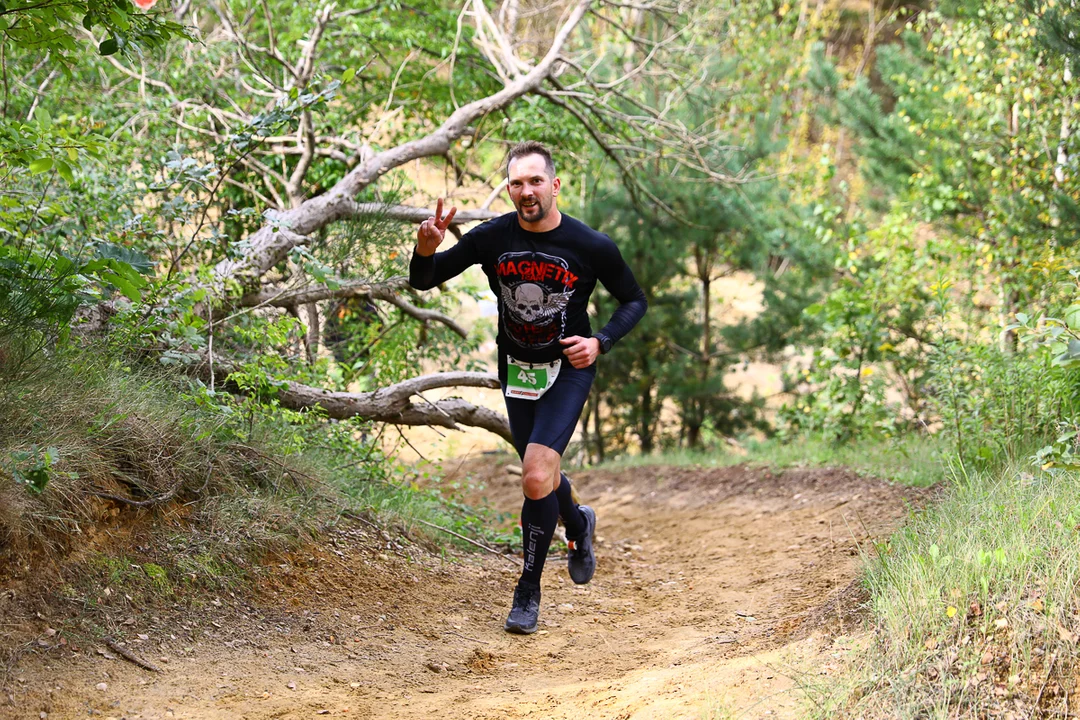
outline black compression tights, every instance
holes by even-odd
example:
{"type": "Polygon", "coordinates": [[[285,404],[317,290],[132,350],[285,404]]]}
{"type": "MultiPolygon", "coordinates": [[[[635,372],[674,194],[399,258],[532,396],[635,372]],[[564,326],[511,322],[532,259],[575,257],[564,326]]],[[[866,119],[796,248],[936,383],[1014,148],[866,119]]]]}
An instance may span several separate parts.
{"type": "Polygon", "coordinates": [[[561,474],[560,483],[555,492],[558,502],[560,515],[565,526],[567,538],[576,539],[582,535],[585,529],[584,522],[578,504],[574,502],[571,482],[565,474],[561,474]]]}
{"type": "Polygon", "coordinates": [[[522,509],[521,517],[524,555],[524,567],[521,577],[522,581],[539,586],[541,576],[551,540],[559,517],[559,504],[556,493],[552,492],[542,499],[536,500],[525,498],[522,509]]]}
{"type": "Polygon", "coordinates": [[[558,518],[562,516],[568,538],[578,538],[584,531],[584,522],[577,504],[573,500],[570,480],[563,474],[557,489],[544,498],[537,500],[526,498],[523,503],[521,517],[525,563],[521,579],[526,582],[539,584],[543,568],[558,518]]]}
{"type": "MultiPolygon", "coordinates": [[[[535,401],[504,397],[515,447],[523,460],[529,443],[541,444],[562,455],[575,428],[596,373],[596,364],[580,370],[564,362],[557,380],[544,396],[535,401]]],[[[563,475],[556,490],[541,500],[524,499],[521,516],[525,564],[522,581],[539,584],[548,549],[559,516],[562,516],[569,538],[577,538],[584,530],[584,523],[581,513],[573,499],[569,480],[563,475]]],[[[505,391],[507,376],[506,355],[500,352],[499,363],[499,376],[505,391]]]]}

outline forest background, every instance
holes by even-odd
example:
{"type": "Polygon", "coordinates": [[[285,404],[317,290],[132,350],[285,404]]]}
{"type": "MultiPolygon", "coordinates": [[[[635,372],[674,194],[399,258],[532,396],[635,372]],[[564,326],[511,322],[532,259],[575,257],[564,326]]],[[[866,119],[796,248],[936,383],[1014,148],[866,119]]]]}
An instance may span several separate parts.
{"type": "MultiPolygon", "coordinates": [[[[404,426],[477,427],[508,437],[501,414],[459,398],[426,399],[422,391],[498,384],[470,360],[486,335],[454,319],[462,296],[484,297],[478,282],[417,295],[403,281],[417,223],[428,216],[437,185],[460,209],[455,230],[498,214],[505,150],[515,141],[538,138],[556,149],[562,177],[572,179],[563,207],[614,238],[647,293],[651,310],[632,336],[604,359],[572,456],[583,463],[681,448],[708,453],[745,434],[866,449],[934,447],[938,460],[924,476],[952,481],[951,496],[871,559],[868,579],[890,652],[877,659],[902,672],[946,657],[917,639],[965,632],[956,610],[1030,608],[1035,596],[1043,619],[1010,637],[1020,657],[1041,637],[1074,644],[1076,560],[1076,500],[1080,343],[1076,241],[1080,215],[1076,138],[1080,12],[1070,2],[811,2],[573,1],[309,3],[304,2],[1,1],[0,237],[0,536],[7,550],[46,547],[61,553],[101,499],[143,508],[178,498],[203,499],[207,516],[241,518],[254,545],[306,532],[306,501],[266,473],[274,462],[296,463],[359,505],[479,533],[482,522],[447,496],[420,489],[394,459],[404,426]],[[782,393],[746,399],[724,382],[731,369],[756,360],[784,368],[782,393]],[[759,313],[725,315],[717,287],[734,276],[760,292],[759,313]],[[168,464],[150,450],[174,447],[168,464]]],[[[905,702],[963,703],[963,687],[940,694],[944,674],[910,673],[905,702]]],[[[597,327],[614,307],[602,291],[593,301],[597,327]]]]}

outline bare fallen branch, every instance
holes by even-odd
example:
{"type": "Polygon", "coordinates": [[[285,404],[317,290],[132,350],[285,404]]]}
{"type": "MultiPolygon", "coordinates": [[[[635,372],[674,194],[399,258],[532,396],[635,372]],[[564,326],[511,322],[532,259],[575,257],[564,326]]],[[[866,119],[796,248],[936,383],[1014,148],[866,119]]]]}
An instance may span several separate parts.
{"type": "Polygon", "coordinates": [[[408,287],[407,279],[399,276],[379,283],[364,281],[342,282],[338,288],[331,288],[325,285],[309,285],[294,289],[280,288],[273,286],[265,286],[258,291],[243,296],[238,303],[241,307],[289,307],[331,299],[341,299],[353,297],[370,297],[376,294],[391,294],[408,287]]]}
{"type": "Polygon", "coordinates": [[[292,248],[307,241],[310,234],[335,221],[347,216],[357,194],[392,169],[416,159],[443,155],[449,152],[452,143],[467,133],[472,122],[507,106],[520,97],[537,89],[549,75],[564,45],[587,11],[593,0],[578,0],[566,20],[558,30],[546,54],[528,73],[508,82],[498,92],[462,106],[449,117],[438,129],[427,135],[377,153],[354,168],[324,194],[308,199],[295,208],[278,214],[274,222],[265,225],[247,239],[249,251],[239,258],[222,260],[214,267],[212,289],[220,297],[227,283],[235,281],[248,286],[255,285],[264,274],[283,259],[292,248]],[[288,227],[288,234],[277,231],[288,227]]]}
{"type": "Polygon", "coordinates": [[[498,378],[491,373],[450,372],[421,376],[375,391],[364,393],[335,392],[291,382],[285,390],[280,391],[279,398],[283,406],[296,410],[321,407],[331,419],[361,418],[404,425],[438,426],[458,430],[460,425],[479,427],[490,431],[511,442],[509,425],[505,416],[483,407],[479,407],[460,398],[449,398],[433,402],[415,403],[410,400],[416,394],[431,389],[462,386],[500,388],[498,378]]]}
{"type": "MultiPolygon", "coordinates": [[[[345,204],[344,211],[346,217],[355,217],[371,215],[381,215],[389,219],[407,222],[420,223],[432,216],[432,209],[414,207],[402,205],[391,205],[380,203],[357,203],[353,202],[345,204]]],[[[482,207],[481,209],[459,209],[453,220],[452,225],[457,226],[474,222],[490,220],[498,217],[502,214],[482,207]]]]}
{"type": "Polygon", "coordinates": [[[517,567],[520,567],[521,563],[516,558],[512,558],[497,550],[477,541],[471,539],[450,529],[431,523],[422,519],[416,518],[417,522],[437,530],[444,532],[493,554],[498,555],[517,567]]]}
{"type": "MultiPolygon", "coordinates": [[[[512,443],[509,423],[504,415],[459,398],[447,398],[433,402],[419,394],[429,390],[451,387],[476,387],[497,389],[501,387],[498,377],[491,373],[457,371],[418,376],[375,391],[357,393],[332,391],[291,381],[277,394],[282,406],[295,411],[320,407],[329,418],[342,420],[356,417],[373,421],[399,425],[434,426],[458,430],[464,425],[487,430],[512,443]],[[414,396],[419,396],[423,402],[413,402],[414,396]]],[[[216,357],[214,370],[219,387],[228,388],[227,376],[236,369],[235,364],[216,357]]],[[[190,370],[205,378],[210,371],[206,361],[190,370]]]]}
{"type": "Polygon", "coordinates": [[[110,637],[106,637],[104,640],[107,646],[125,659],[142,668],[155,672],[161,673],[162,671],[159,667],[142,658],[130,650],[125,646],[120,644],[110,637]]]}

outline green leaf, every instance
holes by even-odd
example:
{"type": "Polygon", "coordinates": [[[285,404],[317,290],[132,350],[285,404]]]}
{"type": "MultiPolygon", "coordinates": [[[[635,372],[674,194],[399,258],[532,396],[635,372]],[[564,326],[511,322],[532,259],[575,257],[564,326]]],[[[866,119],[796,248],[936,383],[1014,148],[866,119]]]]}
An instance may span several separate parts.
{"type": "Polygon", "coordinates": [[[54,161],[50,156],[46,158],[40,158],[31,162],[29,165],[29,170],[34,174],[39,174],[49,170],[53,167],[54,161]]]}
{"type": "Polygon", "coordinates": [[[47,110],[43,108],[38,108],[34,114],[34,118],[43,128],[47,129],[51,127],[52,123],[51,117],[47,110]]]}
{"type": "Polygon", "coordinates": [[[57,159],[55,164],[57,171],[60,175],[70,186],[74,181],[74,176],[71,168],[67,163],[62,160],[57,159]]]}
{"type": "Polygon", "coordinates": [[[113,286],[129,299],[137,303],[141,298],[141,294],[134,284],[127,279],[115,273],[109,272],[105,272],[100,275],[101,278],[113,286]]]}
{"type": "MultiPolygon", "coordinates": [[[[154,263],[149,257],[140,251],[106,242],[98,243],[95,252],[95,256],[100,259],[117,261],[122,264],[129,266],[141,274],[148,274],[153,271],[154,263]]],[[[115,270],[119,269],[115,266],[111,266],[115,270]]]]}
{"type": "Polygon", "coordinates": [[[66,277],[78,272],[77,266],[71,259],[64,255],[60,254],[55,257],[53,269],[55,274],[60,277],[66,277]]]}
{"type": "Polygon", "coordinates": [[[1053,365],[1063,367],[1071,367],[1080,364],[1080,340],[1070,339],[1067,347],[1064,352],[1054,358],[1052,362],[1053,365]]]}
{"type": "Polygon", "coordinates": [[[352,80],[356,73],[356,68],[349,68],[345,70],[340,81],[344,84],[352,80]]]}
{"type": "Polygon", "coordinates": [[[99,45],[99,54],[103,56],[108,56],[114,54],[118,51],[119,47],[117,40],[114,38],[109,38],[102,41],[99,45]]]}
{"type": "Polygon", "coordinates": [[[130,29],[130,24],[124,12],[114,9],[109,9],[109,17],[118,28],[122,31],[126,31],[130,29]]]}

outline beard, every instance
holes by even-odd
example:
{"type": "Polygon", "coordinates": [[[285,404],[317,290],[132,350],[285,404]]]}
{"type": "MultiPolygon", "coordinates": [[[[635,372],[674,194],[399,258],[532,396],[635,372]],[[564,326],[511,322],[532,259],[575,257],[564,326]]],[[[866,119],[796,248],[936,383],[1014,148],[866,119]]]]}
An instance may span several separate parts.
{"type": "Polygon", "coordinates": [[[541,221],[548,214],[550,207],[550,200],[546,205],[541,198],[536,198],[536,204],[529,207],[525,207],[519,203],[516,208],[520,218],[526,222],[532,223],[541,221]]]}

